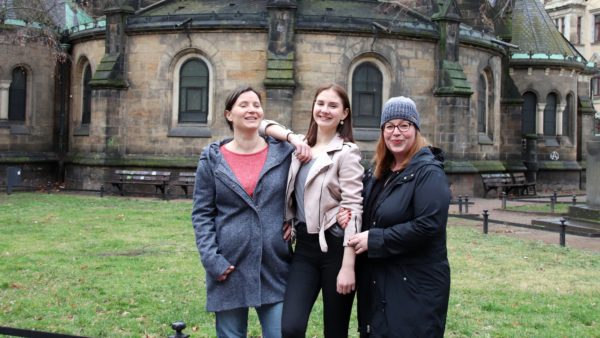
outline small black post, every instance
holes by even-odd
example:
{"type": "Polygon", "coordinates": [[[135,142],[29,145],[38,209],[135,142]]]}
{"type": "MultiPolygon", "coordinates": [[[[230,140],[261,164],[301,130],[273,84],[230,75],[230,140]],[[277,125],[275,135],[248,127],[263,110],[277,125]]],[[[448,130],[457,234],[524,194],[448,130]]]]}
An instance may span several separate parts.
{"type": "Polygon", "coordinates": [[[462,214],[462,195],[459,195],[458,200],[459,214],[462,214]]]}
{"type": "Polygon", "coordinates": [[[101,185],[100,190],[100,197],[102,198],[104,194],[105,190],[104,185],[101,185]]]}
{"type": "Polygon", "coordinates": [[[566,243],[566,223],[565,225],[566,220],[563,218],[561,218],[560,221],[561,225],[560,234],[560,246],[565,247],[566,243]]]}
{"type": "Polygon", "coordinates": [[[551,213],[554,213],[555,211],[555,207],[556,199],[555,192],[550,198],[550,203],[551,213]]]}
{"type": "Polygon", "coordinates": [[[507,194],[504,190],[502,193],[502,209],[506,209],[507,198],[507,194]]]}
{"type": "Polygon", "coordinates": [[[465,195],[465,213],[467,213],[468,215],[469,211],[469,200],[468,195],[465,195]]]}
{"type": "Polygon", "coordinates": [[[51,194],[51,185],[52,185],[50,181],[48,181],[47,184],[47,194],[51,194]]]}
{"type": "Polygon", "coordinates": [[[189,338],[190,336],[181,332],[182,331],[186,328],[186,324],[184,322],[180,321],[181,322],[175,322],[171,324],[172,329],[176,331],[176,334],[174,335],[170,335],[169,338],[189,338]]]}
{"type": "Polygon", "coordinates": [[[485,209],[483,211],[483,233],[486,234],[488,233],[488,217],[489,219],[488,211],[489,210],[485,209]]]}
{"type": "Polygon", "coordinates": [[[577,202],[577,199],[575,194],[573,194],[572,197],[572,205],[575,206],[577,202]]]}

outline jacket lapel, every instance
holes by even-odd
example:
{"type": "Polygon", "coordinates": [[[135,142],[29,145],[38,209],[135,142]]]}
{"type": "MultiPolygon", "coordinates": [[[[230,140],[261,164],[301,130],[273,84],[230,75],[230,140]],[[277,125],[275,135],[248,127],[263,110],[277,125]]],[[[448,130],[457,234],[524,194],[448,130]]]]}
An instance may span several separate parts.
{"type": "Polygon", "coordinates": [[[317,157],[315,162],[309,171],[306,181],[305,186],[311,183],[318,174],[329,167],[334,164],[330,155],[331,152],[337,151],[343,147],[343,139],[337,134],[330,142],[327,146],[324,152],[317,157]]]}
{"type": "Polygon", "coordinates": [[[278,165],[284,161],[286,157],[290,155],[290,151],[281,151],[281,147],[285,145],[280,143],[276,143],[268,142],[271,140],[267,138],[268,148],[269,146],[267,157],[262,169],[257,180],[260,181],[265,174],[274,167],[278,165]]]}

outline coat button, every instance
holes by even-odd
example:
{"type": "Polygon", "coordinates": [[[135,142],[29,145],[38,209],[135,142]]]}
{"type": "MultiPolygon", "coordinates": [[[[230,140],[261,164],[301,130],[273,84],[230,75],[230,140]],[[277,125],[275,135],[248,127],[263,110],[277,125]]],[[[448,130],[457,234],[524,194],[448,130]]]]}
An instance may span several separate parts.
{"type": "Polygon", "coordinates": [[[377,284],[376,283],[375,279],[374,281],[373,279],[373,285],[377,284]]]}
{"type": "Polygon", "coordinates": [[[405,277],[402,279],[405,281],[407,281],[407,278],[405,277]]]}

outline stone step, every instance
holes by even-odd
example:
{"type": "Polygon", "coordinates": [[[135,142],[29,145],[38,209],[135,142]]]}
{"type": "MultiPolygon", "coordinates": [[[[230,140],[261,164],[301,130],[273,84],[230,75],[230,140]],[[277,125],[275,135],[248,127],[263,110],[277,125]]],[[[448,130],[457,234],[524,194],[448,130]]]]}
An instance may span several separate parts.
{"type": "Polygon", "coordinates": [[[600,231],[600,221],[589,220],[587,219],[581,219],[575,218],[568,216],[564,216],[567,221],[567,226],[569,223],[574,225],[575,226],[579,226],[581,227],[595,229],[600,231]]]}
{"type": "Polygon", "coordinates": [[[582,220],[586,222],[596,223],[600,228],[600,209],[591,207],[586,205],[581,205],[577,206],[570,206],[568,212],[569,218],[573,219],[582,220]]]}
{"type": "MultiPolygon", "coordinates": [[[[567,219],[565,223],[566,227],[565,232],[569,234],[590,237],[600,237],[600,227],[594,222],[587,222],[579,220],[567,219]]],[[[532,226],[545,230],[557,232],[561,232],[561,225],[560,218],[553,218],[551,219],[536,219],[532,220],[532,226]]]]}

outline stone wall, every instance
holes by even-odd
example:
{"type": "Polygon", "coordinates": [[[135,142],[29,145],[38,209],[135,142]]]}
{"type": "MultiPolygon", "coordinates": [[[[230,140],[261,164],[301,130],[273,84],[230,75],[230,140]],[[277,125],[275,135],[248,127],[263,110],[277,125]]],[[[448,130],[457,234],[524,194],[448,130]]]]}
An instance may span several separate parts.
{"type": "MultiPolygon", "coordinates": [[[[128,36],[126,67],[129,87],[125,90],[95,90],[93,95],[92,120],[88,135],[72,136],[70,145],[72,164],[68,172],[69,182],[80,187],[92,185],[96,176],[108,177],[110,170],[102,169],[102,175],[89,173],[84,164],[125,166],[130,165],[147,168],[164,168],[168,159],[181,159],[171,161],[170,166],[193,169],[198,155],[203,147],[213,140],[229,137],[230,132],[222,116],[223,104],[227,92],[243,82],[262,90],[266,71],[266,54],[267,34],[256,32],[208,32],[185,34],[149,34],[128,36]],[[200,55],[210,66],[212,91],[208,127],[210,133],[204,137],[179,137],[170,135],[174,125],[173,106],[174,71],[177,61],[189,54],[200,55]]],[[[433,145],[443,148],[449,159],[476,160],[502,159],[499,153],[502,132],[500,115],[500,59],[497,53],[462,45],[460,61],[469,82],[475,86],[482,71],[488,69],[492,78],[492,102],[490,102],[492,144],[480,144],[477,131],[476,94],[466,98],[434,97],[435,81],[435,62],[430,56],[435,55],[436,44],[432,41],[381,37],[374,42],[371,36],[340,34],[322,34],[299,32],[295,38],[295,84],[292,100],[291,128],[298,132],[306,132],[309,123],[315,89],[321,84],[335,82],[345,86],[351,93],[351,70],[356,64],[366,60],[378,62],[384,74],[384,101],[391,96],[408,96],[414,99],[421,114],[421,130],[433,145]]],[[[79,60],[85,57],[95,69],[102,56],[104,48],[101,40],[91,40],[75,45],[74,59],[79,60]]],[[[82,90],[76,86],[83,72],[76,65],[73,74],[72,130],[77,128],[82,90]]],[[[374,127],[369,137],[356,137],[367,161],[373,152],[379,129],[374,127]]],[[[269,102],[263,96],[266,118],[278,118],[279,112],[269,110],[269,102]]],[[[477,180],[466,178],[467,187],[465,192],[473,190],[477,180]]]]}
{"type": "Polygon", "coordinates": [[[27,70],[27,86],[26,115],[24,123],[10,122],[6,119],[0,120],[0,152],[50,152],[54,150],[53,134],[54,128],[54,109],[55,73],[56,57],[48,46],[36,40],[32,40],[24,42],[17,38],[18,31],[8,26],[3,26],[0,30],[0,87],[6,86],[6,95],[8,99],[8,90],[12,77],[13,68],[21,66],[27,70]]]}

